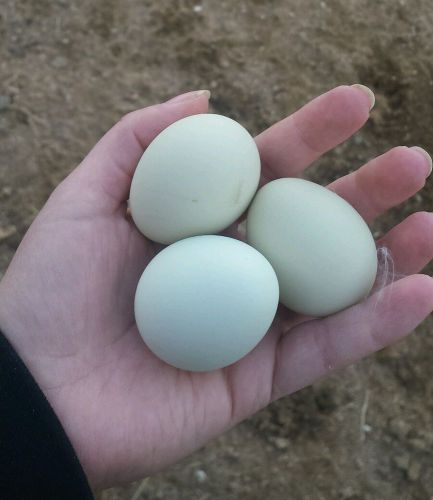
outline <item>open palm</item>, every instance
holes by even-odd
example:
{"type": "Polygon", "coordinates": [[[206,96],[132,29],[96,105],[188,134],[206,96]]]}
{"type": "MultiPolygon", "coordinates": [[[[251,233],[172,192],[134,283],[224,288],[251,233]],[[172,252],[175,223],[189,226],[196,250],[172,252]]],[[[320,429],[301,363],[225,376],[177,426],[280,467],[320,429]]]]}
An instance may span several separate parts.
{"type": "MultiPolygon", "coordinates": [[[[32,372],[57,413],[94,488],[131,480],[155,471],[184,456],[278,397],[294,392],[329,372],[388,345],[408,333],[433,310],[433,278],[416,274],[433,256],[433,216],[426,213],[414,214],[390,231],[380,243],[391,249],[398,271],[406,277],[389,286],[377,301],[377,296],[325,319],[301,321],[281,308],[267,336],[247,357],[224,369],[208,373],[187,373],[166,365],[149,351],[139,335],[134,321],[133,300],[138,279],[157,249],[138,232],[125,212],[133,170],[147,145],[165,127],[184,116],[207,111],[207,94],[189,93],[168,102],[131,113],[106,134],[77,169],[59,185],[27,233],[0,285],[0,326],[32,372]]],[[[319,156],[352,135],[368,118],[370,102],[367,94],[358,87],[339,87],[316,99],[296,113],[257,136],[265,182],[277,177],[296,176],[319,156]]],[[[397,147],[329,186],[350,202],[368,222],[421,189],[429,172],[428,160],[416,149],[397,147]]]]}

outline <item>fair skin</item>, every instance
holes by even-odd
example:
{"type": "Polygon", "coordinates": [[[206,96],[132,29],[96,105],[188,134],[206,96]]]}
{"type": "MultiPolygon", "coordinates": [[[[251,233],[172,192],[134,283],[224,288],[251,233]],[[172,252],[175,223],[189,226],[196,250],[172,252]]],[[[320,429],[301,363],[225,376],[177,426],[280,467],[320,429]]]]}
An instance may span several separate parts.
{"type": "MultiPolygon", "coordinates": [[[[433,278],[417,274],[433,257],[433,216],[428,213],[413,214],[394,228],[377,243],[390,249],[400,278],[380,294],[333,316],[316,320],[302,320],[281,308],[268,334],[251,353],[230,367],[208,373],[187,373],[167,365],[151,354],[139,335],[133,317],[133,298],[139,277],[157,249],[139,233],[126,213],[129,185],[138,160],[151,140],[169,124],[187,115],[208,112],[208,95],[191,92],[168,102],[130,113],[102,138],[81,164],[57,187],[24,238],[0,286],[0,326],[31,371],[59,417],[77,453],[92,486],[99,488],[139,478],[168,466],[278,398],[297,391],[329,373],[397,341],[413,330],[433,309],[433,278]]],[[[368,120],[370,104],[369,96],[359,88],[343,86],[326,93],[256,137],[262,160],[264,181],[299,174],[318,157],[355,133],[368,120]]],[[[427,159],[417,150],[398,146],[329,186],[352,204],[369,223],[422,188],[430,171],[427,159]]]]}

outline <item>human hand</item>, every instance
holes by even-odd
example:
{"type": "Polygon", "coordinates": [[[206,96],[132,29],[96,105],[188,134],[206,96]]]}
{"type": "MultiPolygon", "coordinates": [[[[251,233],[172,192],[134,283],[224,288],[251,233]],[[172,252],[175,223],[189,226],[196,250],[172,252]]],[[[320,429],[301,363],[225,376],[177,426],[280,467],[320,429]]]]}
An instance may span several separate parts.
{"type": "MultiPolygon", "coordinates": [[[[416,274],[433,256],[433,214],[419,213],[409,217],[377,242],[391,250],[398,271],[406,276],[385,289],[379,302],[374,295],[359,304],[327,318],[303,321],[281,307],[268,334],[249,355],[229,367],[209,373],[187,373],[164,364],[149,351],[139,335],[134,321],[133,302],[138,278],[158,248],[139,233],[127,215],[127,201],[132,174],[145,148],[160,131],[179,118],[208,111],[208,96],[192,92],[165,103],[130,113],[105,135],[78,167],[57,187],[27,233],[0,285],[0,326],[30,370],[62,422],[93,487],[104,487],[152,473],[174,462],[274,400],[306,386],[327,374],[402,338],[433,310],[433,278],[416,274]]],[[[265,182],[274,178],[298,175],[319,156],[351,136],[368,119],[370,100],[358,87],[340,87],[323,95],[257,137],[265,182]]],[[[368,222],[421,189],[429,172],[428,160],[415,149],[397,147],[329,186],[353,205],[368,222]]]]}

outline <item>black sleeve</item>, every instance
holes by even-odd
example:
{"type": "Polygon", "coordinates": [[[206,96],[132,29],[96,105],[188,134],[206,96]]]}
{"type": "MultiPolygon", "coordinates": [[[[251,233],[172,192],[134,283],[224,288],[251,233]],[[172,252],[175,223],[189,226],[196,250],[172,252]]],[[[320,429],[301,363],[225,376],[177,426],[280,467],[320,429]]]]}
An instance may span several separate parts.
{"type": "Polygon", "coordinates": [[[8,500],[92,500],[93,496],[85,475],[70,442],[57,417],[49,403],[24,364],[5,337],[0,332],[0,499],[8,500]]]}

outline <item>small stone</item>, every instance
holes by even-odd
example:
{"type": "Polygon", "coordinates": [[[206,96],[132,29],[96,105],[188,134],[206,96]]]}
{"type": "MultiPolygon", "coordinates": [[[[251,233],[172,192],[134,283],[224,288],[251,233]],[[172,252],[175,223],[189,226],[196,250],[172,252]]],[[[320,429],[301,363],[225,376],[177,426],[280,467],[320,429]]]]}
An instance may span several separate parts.
{"type": "Polygon", "coordinates": [[[406,454],[402,454],[404,455],[399,455],[395,456],[393,460],[395,464],[398,468],[402,470],[407,471],[409,467],[410,457],[406,454]]]}
{"type": "Polygon", "coordinates": [[[12,100],[10,96],[8,95],[0,95],[0,111],[3,111],[9,108],[12,103],[12,100]]]}
{"type": "Polygon", "coordinates": [[[429,449],[429,446],[424,439],[418,438],[414,438],[410,440],[410,444],[415,448],[418,450],[420,450],[425,451],[429,449]]]}
{"type": "Polygon", "coordinates": [[[193,7],[193,11],[196,13],[198,13],[202,12],[203,8],[203,6],[201,5],[196,5],[193,7]]]}
{"type": "Polygon", "coordinates": [[[6,240],[8,238],[17,232],[17,230],[15,226],[11,225],[3,227],[0,227],[0,241],[6,240]]]}
{"type": "Polygon", "coordinates": [[[199,469],[194,472],[194,473],[196,480],[200,483],[204,483],[207,479],[208,478],[207,474],[204,470],[200,469],[199,469]]]}
{"type": "Polygon", "coordinates": [[[345,499],[350,499],[354,494],[354,492],[351,486],[347,486],[346,488],[345,486],[341,492],[342,497],[345,499]]]}
{"type": "Polygon", "coordinates": [[[390,428],[391,433],[396,436],[401,438],[406,436],[411,429],[411,426],[404,420],[397,418],[393,418],[390,422],[389,426],[390,428]]]}
{"type": "Polygon", "coordinates": [[[272,441],[276,448],[280,450],[284,450],[288,448],[289,444],[289,440],[285,438],[279,437],[277,437],[272,440],[272,441]]]}
{"type": "Polygon", "coordinates": [[[10,196],[12,194],[12,190],[11,186],[4,186],[2,189],[2,194],[6,196],[10,196]]]}
{"type": "Polygon", "coordinates": [[[417,462],[412,462],[407,471],[407,475],[409,480],[413,482],[417,481],[419,479],[421,471],[421,465],[417,462]]]}
{"type": "Polygon", "coordinates": [[[65,57],[61,56],[57,56],[51,61],[51,64],[54,68],[58,69],[65,68],[68,64],[67,60],[65,57]]]}
{"type": "Polygon", "coordinates": [[[226,457],[227,462],[232,463],[234,464],[239,462],[239,455],[235,453],[229,452],[227,452],[226,457]]]}
{"type": "Polygon", "coordinates": [[[355,135],[353,140],[355,145],[361,145],[365,142],[363,137],[359,134],[355,135]]]}
{"type": "Polygon", "coordinates": [[[230,61],[226,59],[222,59],[220,63],[220,66],[225,69],[229,68],[230,66],[230,61]]]}

